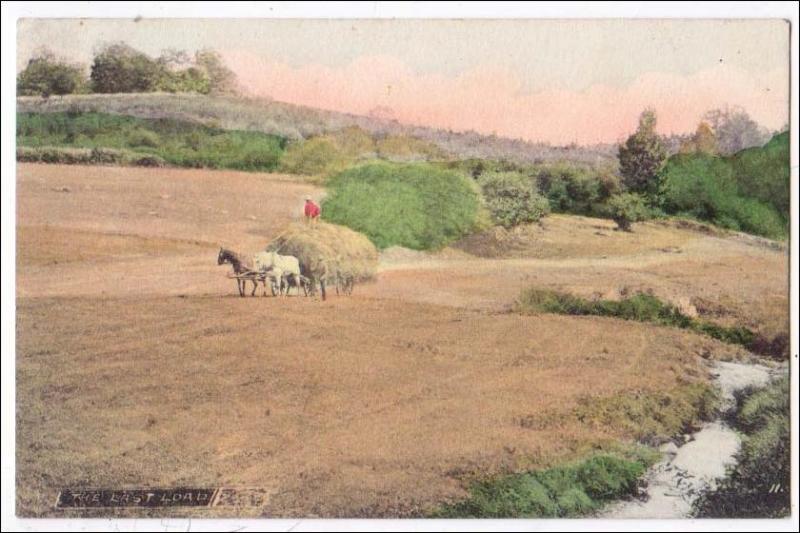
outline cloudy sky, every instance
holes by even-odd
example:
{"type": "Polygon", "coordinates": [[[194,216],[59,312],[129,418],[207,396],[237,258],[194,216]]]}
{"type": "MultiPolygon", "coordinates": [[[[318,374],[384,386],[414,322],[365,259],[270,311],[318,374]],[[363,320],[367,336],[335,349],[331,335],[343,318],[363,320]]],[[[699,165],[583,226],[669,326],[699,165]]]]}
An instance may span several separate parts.
{"type": "Polygon", "coordinates": [[[192,51],[208,46],[220,51],[248,93],[287,102],[364,115],[377,107],[387,107],[402,122],[560,143],[616,142],[634,130],[639,112],[652,105],[659,114],[659,130],[664,133],[692,132],[703,113],[713,107],[741,106],[766,127],[777,130],[789,121],[789,24],[779,20],[482,20],[352,20],[178,19],[108,20],[90,19],[25,19],[18,23],[18,69],[23,67],[35,49],[44,46],[69,59],[89,64],[93,53],[102,43],[122,40],[153,56],[170,47],[192,51]]]}

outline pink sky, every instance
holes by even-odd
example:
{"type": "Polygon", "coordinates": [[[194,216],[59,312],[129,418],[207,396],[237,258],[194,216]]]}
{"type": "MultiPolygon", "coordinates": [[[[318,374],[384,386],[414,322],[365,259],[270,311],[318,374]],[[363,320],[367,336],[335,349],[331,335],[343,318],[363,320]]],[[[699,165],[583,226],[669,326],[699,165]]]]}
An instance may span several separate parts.
{"type": "Polygon", "coordinates": [[[663,133],[681,133],[693,131],[702,115],[711,108],[726,106],[742,106],[759,122],[773,130],[782,127],[788,116],[788,69],[777,68],[758,76],[737,67],[721,64],[689,74],[647,72],[622,85],[594,84],[582,90],[554,89],[525,91],[522,79],[509,69],[495,66],[476,66],[453,76],[416,73],[403,62],[390,56],[362,56],[342,67],[308,64],[296,67],[245,51],[227,50],[224,55],[247,92],[281,101],[337,111],[366,114],[379,105],[389,107],[400,122],[461,130],[470,130],[557,144],[611,142],[622,139],[635,129],[639,113],[647,106],[655,107],[659,117],[658,129],[663,133]]]}
{"type": "Polygon", "coordinates": [[[773,131],[787,124],[789,108],[789,24],[779,19],[543,19],[431,20],[409,19],[219,19],[23,19],[18,25],[17,69],[22,69],[38,47],[47,46],[70,59],[88,65],[101,43],[123,41],[155,58],[165,49],[196,50],[209,47],[221,52],[248,92],[280,101],[350,113],[366,114],[376,107],[389,107],[400,122],[550,142],[555,144],[621,141],[636,128],[638,114],[649,105],[657,109],[660,133],[691,133],[706,110],[727,106],[741,106],[757,121],[773,131]]]}

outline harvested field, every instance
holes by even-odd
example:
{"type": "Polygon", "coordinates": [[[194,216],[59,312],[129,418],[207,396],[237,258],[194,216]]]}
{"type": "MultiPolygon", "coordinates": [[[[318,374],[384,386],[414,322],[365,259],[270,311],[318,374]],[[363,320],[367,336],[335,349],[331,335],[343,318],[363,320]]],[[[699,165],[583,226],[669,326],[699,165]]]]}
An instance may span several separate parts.
{"type": "MultiPolygon", "coordinates": [[[[607,298],[628,290],[647,289],[670,301],[685,299],[702,316],[782,333],[788,331],[788,256],[782,251],[680,228],[644,225],[632,234],[614,234],[615,245],[602,255],[599,245],[581,245],[608,222],[572,217],[549,217],[525,250],[489,258],[449,249],[435,255],[393,253],[392,260],[380,264],[376,280],[358,285],[353,296],[334,298],[240,298],[215,258],[220,244],[245,252],[260,250],[300,215],[305,194],[318,197],[323,191],[279,176],[192,170],[89,167],[22,164],[17,166],[17,512],[26,516],[66,516],[52,506],[61,487],[202,486],[259,487],[269,496],[261,508],[214,510],[215,515],[292,516],[415,516],[443,502],[464,497],[468,481],[480,476],[546,466],[608,444],[639,437],[624,420],[604,427],[575,417],[576,407],[642,393],[667,395],[708,382],[705,358],[736,359],[749,357],[742,349],[682,330],[601,317],[523,316],[507,312],[522,289],[534,285],[607,298]]],[[[212,511],[186,511],[186,516],[210,516],[212,511]]]]}

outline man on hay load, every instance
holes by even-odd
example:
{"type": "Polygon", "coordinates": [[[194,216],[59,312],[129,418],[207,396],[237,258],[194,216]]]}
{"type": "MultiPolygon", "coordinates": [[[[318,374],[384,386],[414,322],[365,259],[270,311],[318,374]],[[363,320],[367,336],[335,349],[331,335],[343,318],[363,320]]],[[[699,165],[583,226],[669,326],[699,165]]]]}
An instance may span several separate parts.
{"type": "Polygon", "coordinates": [[[317,224],[321,214],[321,210],[319,206],[314,202],[310,196],[306,196],[305,201],[304,215],[308,224],[313,225],[317,224]]]}

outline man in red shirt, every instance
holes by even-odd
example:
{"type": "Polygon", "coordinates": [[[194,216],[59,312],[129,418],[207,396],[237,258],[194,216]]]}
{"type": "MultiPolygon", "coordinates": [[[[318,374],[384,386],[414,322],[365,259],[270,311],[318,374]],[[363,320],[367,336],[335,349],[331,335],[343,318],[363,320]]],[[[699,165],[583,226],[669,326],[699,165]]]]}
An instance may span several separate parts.
{"type": "Polygon", "coordinates": [[[307,222],[312,224],[316,224],[321,214],[321,210],[319,206],[312,200],[310,196],[306,196],[305,203],[304,213],[307,222]]]}

